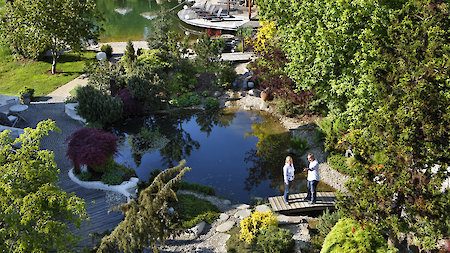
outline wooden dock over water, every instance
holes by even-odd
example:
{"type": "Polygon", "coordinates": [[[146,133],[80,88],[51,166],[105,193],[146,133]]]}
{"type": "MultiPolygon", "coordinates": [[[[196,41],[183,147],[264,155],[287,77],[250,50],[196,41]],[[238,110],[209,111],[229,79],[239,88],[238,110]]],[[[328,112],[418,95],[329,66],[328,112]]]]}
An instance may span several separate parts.
{"type": "Polygon", "coordinates": [[[335,207],[336,197],[336,192],[317,192],[317,199],[315,204],[310,204],[309,201],[303,201],[307,194],[306,193],[290,194],[289,197],[289,206],[285,202],[283,196],[279,196],[273,197],[268,198],[273,211],[278,212],[301,212],[314,211],[328,209],[332,209],[335,207]]]}

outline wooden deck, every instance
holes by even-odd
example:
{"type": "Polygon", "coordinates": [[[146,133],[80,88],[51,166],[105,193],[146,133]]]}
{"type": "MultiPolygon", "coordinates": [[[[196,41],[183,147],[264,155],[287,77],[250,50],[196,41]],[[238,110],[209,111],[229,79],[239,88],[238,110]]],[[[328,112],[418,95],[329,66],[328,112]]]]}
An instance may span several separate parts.
{"type": "Polygon", "coordinates": [[[305,212],[310,211],[323,210],[329,208],[334,208],[336,199],[336,192],[317,192],[317,199],[315,204],[310,204],[309,201],[303,201],[307,194],[306,193],[292,194],[289,195],[289,206],[285,202],[283,196],[270,197],[269,202],[271,206],[273,211],[278,212],[305,212]]]}

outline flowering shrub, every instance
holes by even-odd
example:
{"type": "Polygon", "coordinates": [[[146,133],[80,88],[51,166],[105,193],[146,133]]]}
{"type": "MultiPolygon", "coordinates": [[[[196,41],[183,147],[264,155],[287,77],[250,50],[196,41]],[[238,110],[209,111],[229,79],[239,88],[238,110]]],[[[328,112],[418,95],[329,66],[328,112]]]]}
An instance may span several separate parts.
{"type": "Polygon", "coordinates": [[[88,166],[88,168],[96,168],[103,164],[117,152],[117,137],[110,133],[90,127],[85,127],[74,132],[67,138],[68,146],[66,155],[71,159],[75,168],[75,172],[79,172],[80,165],[83,164],[88,166]]]}
{"type": "Polygon", "coordinates": [[[254,211],[251,216],[245,219],[241,220],[241,228],[239,236],[240,240],[244,241],[248,243],[253,243],[261,229],[267,228],[271,226],[278,226],[278,222],[276,218],[271,211],[262,212],[254,211]]]}
{"type": "Polygon", "coordinates": [[[274,21],[260,21],[261,27],[259,28],[258,29],[256,41],[254,43],[254,47],[255,51],[261,53],[266,52],[268,51],[268,47],[269,45],[273,45],[274,41],[273,39],[275,36],[277,32],[276,28],[275,23],[274,21]]]}

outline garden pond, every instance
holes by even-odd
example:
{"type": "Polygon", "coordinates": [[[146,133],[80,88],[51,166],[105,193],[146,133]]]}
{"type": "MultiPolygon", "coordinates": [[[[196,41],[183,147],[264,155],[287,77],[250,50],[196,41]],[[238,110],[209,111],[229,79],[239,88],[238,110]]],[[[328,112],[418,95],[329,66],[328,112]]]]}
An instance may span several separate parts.
{"type": "MultiPolygon", "coordinates": [[[[184,175],[184,181],[197,184],[210,186],[215,189],[216,195],[224,197],[235,202],[248,203],[251,197],[258,197],[265,198],[282,194],[284,187],[282,173],[285,157],[290,154],[294,159],[294,164],[297,169],[296,178],[291,192],[306,192],[306,173],[301,171],[304,166],[298,156],[288,152],[290,145],[291,133],[281,125],[277,119],[268,113],[256,111],[235,111],[225,110],[214,113],[210,112],[183,110],[178,113],[162,114],[156,115],[146,119],[133,119],[114,129],[115,134],[121,139],[118,155],[115,160],[119,163],[135,169],[137,175],[141,181],[145,181],[149,178],[150,172],[156,169],[162,170],[177,165],[180,160],[185,159],[187,166],[193,169],[184,175]]],[[[329,186],[319,183],[319,191],[327,191],[332,190],[329,186]]]]}
{"type": "MultiPolygon", "coordinates": [[[[102,23],[104,30],[100,38],[102,42],[122,41],[133,40],[145,40],[147,34],[152,28],[156,19],[160,18],[161,12],[170,10],[172,8],[178,5],[178,1],[174,0],[96,0],[97,8],[103,15],[104,19],[102,23]]],[[[181,22],[177,16],[176,10],[169,13],[168,18],[171,25],[171,30],[184,35],[187,30],[191,33],[195,33],[201,30],[201,29],[190,26],[181,22]]]]}

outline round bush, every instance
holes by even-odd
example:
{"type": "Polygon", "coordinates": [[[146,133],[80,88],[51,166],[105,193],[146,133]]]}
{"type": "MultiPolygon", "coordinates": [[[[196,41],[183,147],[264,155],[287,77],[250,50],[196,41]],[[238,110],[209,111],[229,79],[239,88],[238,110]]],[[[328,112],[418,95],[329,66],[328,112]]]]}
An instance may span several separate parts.
{"type": "Polygon", "coordinates": [[[321,253],[343,252],[354,253],[375,252],[379,253],[396,252],[388,248],[387,242],[375,227],[374,228],[368,225],[362,225],[358,222],[347,218],[339,220],[327,236],[322,247],[321,253]]]}
{"type": "Polygon", "coordinates": [[[295,242],[293,238],[293,234],[288,230],[279,228],[275,226],[271,226],[267,228],[260,231],[257,237],[257,244],[261,251],[265,253],[288,253],[293,252],[294,246],[295,246],[295,242]]]}
{"type": "Polygon", "coordinates": [[[101,46],[101,51],[106,53],[108,59],[112,57],[112,55],[113,49],[112,49],[111,45],[107,44],[101,46]]]}
{"type": "Polygon", "coordinates": [[[204,105],[205,109],[210,110],[214,110],[219,108],[219,102],[217,98],[216,98],[209,97],[205,99],[204,105]]]}

